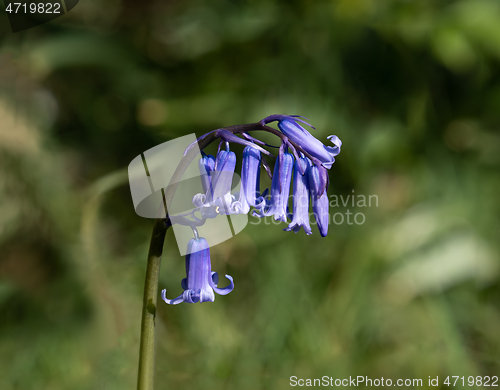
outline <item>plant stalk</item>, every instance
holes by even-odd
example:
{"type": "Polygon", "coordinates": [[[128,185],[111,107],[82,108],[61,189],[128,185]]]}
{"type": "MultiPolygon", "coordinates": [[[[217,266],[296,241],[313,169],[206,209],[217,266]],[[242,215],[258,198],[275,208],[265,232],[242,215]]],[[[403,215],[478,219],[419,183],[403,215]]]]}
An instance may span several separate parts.
{"type": "Polygon", "coordinates": [[[143,302],[141,330],[139,360],[137,390],[154,390],[154,385],[155,342],[155,325],[159,274],[164,241],[167,230],[169,226],[165,224],[165,219],[159,218],[155,220],[148,255],[143,302]]]}

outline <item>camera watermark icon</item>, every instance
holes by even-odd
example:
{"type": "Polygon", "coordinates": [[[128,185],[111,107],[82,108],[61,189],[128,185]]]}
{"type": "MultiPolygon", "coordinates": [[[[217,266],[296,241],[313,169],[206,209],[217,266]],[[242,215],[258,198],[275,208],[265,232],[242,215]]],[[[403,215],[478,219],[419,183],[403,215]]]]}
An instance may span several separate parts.
{"type": "Polygon", "coordinates": [[[191,225],[195,225],[199,235],[205,238],[211,247],[231,238],[243,230],[248,223],[248,215],[225,212],[227,205],[223,202],[219,205],[213,207],[213,213],[208,217],[200,214],[200,209],[193,204],[194,197],[205,193],[202,183],[208,178],[212,182],[214,190],[213,199],[224,199],[225,192],[238,193],[240,188],[240,176],[232,172],[213,172],[209,173],[200,171],[199,161],[201,154],[194,133],[161,144],[146,151],[132,160],[128,168],[129,181],[134,208],[138,215],[145,218],[164,218],[168,215],[171,220],[182,221],[189,214],[194,224],[173,223],[172,226],[180,254],[187,255],[188,242],[194,237],[191,225]],[[185,150],[190,144],[194,148],[197,156],[187,166],[180,180],[172,180],[179,163],[183,159],[185,150]],[[168,192],[174,194],[171,199],[164,196],[168,192]],[[175,186],[175,191],[170,191],[172,186],[175,186]],[[218,193],[224,189],[224,194],[218,193]]]}
{"type": "Polygon", "coordinates": [[[37,1],[39,0],[16,1],[4,0],[5,12],[7,13],[11,28],[13,33],[19,32],[28,29],[35,27],[53,20],[65,14],[74,8],[78,4],[79,0],[51,0],[37,1]]]}

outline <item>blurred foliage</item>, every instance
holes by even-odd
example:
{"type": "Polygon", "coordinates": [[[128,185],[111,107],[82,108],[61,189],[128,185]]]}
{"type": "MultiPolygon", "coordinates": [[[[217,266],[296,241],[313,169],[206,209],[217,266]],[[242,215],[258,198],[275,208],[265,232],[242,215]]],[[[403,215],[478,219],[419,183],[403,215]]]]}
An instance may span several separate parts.
{"type": "MultiPolygon", "coordinates": [[[[212,249],[213,270],[233,275],[237,289],[209,305],[158,306],[157,389],[180,388],[272,389],[289,387],[289,376],[305,378],[366,375],[373,378],[422,378],[452,375],[498,375],[500,371],[500,287],[498,283],[500,192],[500,3],[495,0],[401,0],[276,1],[177,1],[85,0],[66,16],[36,28],[12,35],[5,12],[0,17],[0,389],[123,389],[135,387],[142,293],[151,222],[134,215],[125,168],[136,155],[160,143],[195,131],[199,135],[218,127],[253,122],[273,113],[301,114],[310,118],[320,139],[334,133],[343,140],[343,149],[331,171],[330,195],[377,195],[378,203],[368,207],[340,203],[331,213],[365,213],[365,224],[331,224],[328,238],[282,232],[282,226],[249,225],[240,235],[212,249]]],[[[175,297],[185,270],[171,231],[167,235],[160,285],[175,297]]]]}

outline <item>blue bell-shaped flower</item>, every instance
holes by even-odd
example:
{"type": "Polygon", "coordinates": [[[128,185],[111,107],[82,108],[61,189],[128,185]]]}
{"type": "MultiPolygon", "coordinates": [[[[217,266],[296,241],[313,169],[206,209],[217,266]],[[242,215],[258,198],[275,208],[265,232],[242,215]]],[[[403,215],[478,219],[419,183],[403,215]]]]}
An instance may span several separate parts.
{"type": "Polygon", "coordinates": [[[188,244],[186,259],[186,271],[187,277],[181,281],[181,286],[185,291],[179,296],[171,300],[166,298],[166,289],[162,290],[161,297],[168,304],[174,305],[184,302],[191,303],[213,301],[215,300],[214,290],[218,295],[226,295],[234,289],[234,284],[231,276],[226,275],[230,283],[227,287],[221,288],[217,288],[218,280],[218,274],[211,271],[211,262],[208,242],[204,238],[200,237],[199,238],[191,239],[188,244]]]}

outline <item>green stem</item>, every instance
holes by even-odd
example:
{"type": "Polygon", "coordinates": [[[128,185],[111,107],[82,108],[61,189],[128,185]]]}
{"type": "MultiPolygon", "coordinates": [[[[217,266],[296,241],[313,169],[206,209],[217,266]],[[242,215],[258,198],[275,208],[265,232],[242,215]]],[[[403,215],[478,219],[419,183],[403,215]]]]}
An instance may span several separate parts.
{"type": "Polygon", "coordinates": [[[138,380],[137,386],[138,390],[153,390],[154,386],[155,341],[155,325],[158,283],[163,246],[166,233],[168,227],[165,223],[165,219],[158,218],[155,221],[149,249],[144,291],[141,330],[139,359],[138,380]]]}

